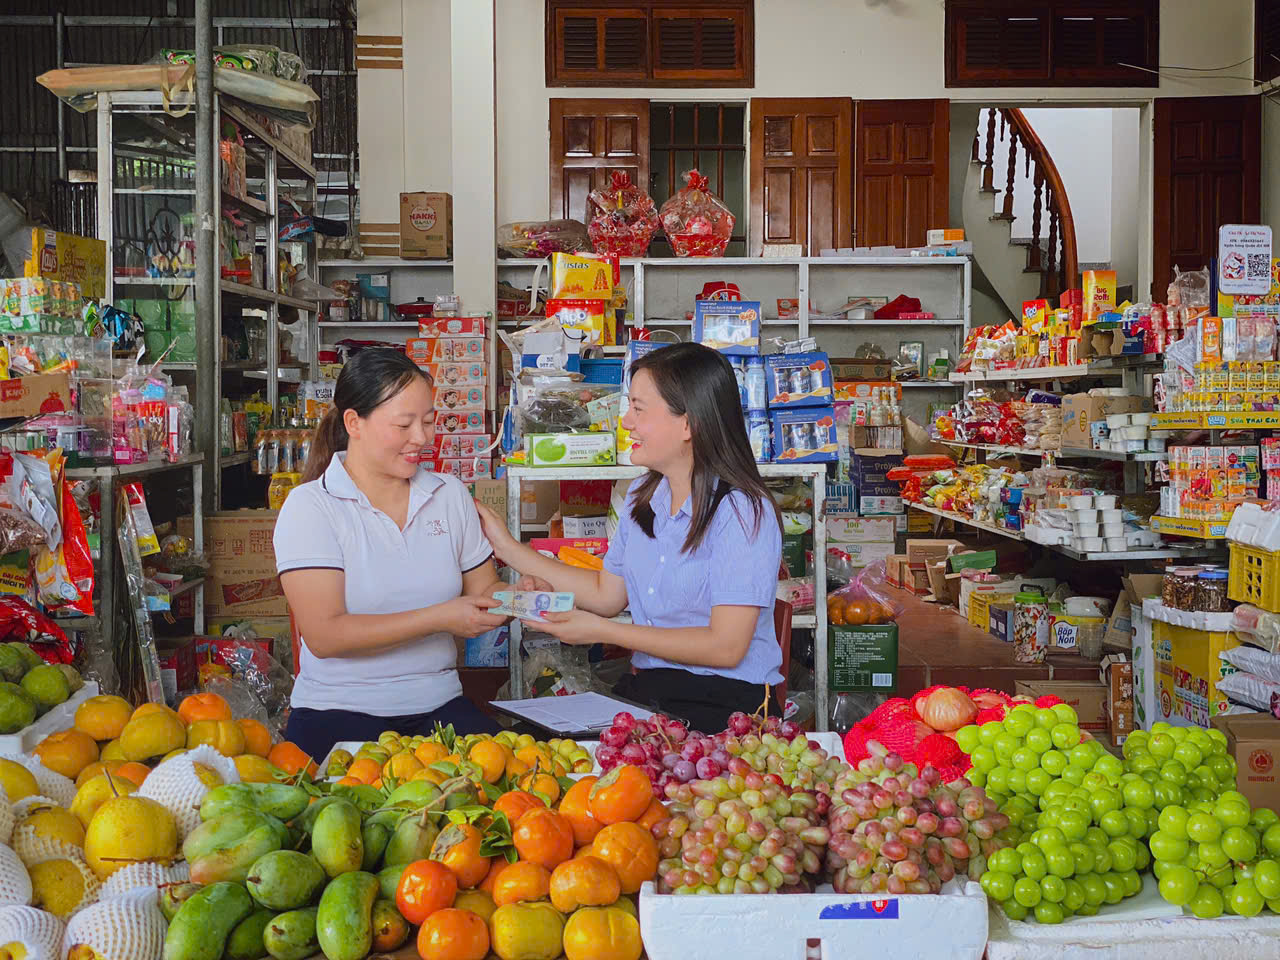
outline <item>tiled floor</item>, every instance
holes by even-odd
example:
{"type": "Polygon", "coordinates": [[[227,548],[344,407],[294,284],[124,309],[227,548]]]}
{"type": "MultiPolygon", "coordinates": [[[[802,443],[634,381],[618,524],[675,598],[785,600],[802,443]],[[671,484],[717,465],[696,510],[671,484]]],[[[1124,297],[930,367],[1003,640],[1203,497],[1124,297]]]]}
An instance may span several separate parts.
{"type": "Polygon", "coordinates": [[[972,626],[954,610],[924,601],[905,591],[887,588],[893,600],[904,607],[899,619],[899,665],[897,694],[908,695],[927,686],[942,683],[1000,690],[1012,694],[1018,679],[1098,680],[1098,663],[1072,654],[1051,654],[1043,664],[1014,663],[1013,647],[972,626]]]}

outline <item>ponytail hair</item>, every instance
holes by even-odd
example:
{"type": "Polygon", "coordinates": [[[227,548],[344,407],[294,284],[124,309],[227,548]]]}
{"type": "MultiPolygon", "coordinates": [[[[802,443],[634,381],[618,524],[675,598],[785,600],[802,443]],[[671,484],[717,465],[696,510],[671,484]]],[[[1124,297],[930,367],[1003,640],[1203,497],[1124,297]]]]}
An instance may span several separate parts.
{"type": "Polygon", "coordinates": [[[368,347],[354,354],[342,368],[335,387],[333,404],[316,428],[302,482],[314,481],[323,475],[335,453],[346,450],[349,439],[344,420],[346,411],[352,409],[362,418],[366,418],[379,406],[398,394],[417,378],[425,380],[429,386],[433,386],[432,378],[401,351],[384,347],[368,347]]]}

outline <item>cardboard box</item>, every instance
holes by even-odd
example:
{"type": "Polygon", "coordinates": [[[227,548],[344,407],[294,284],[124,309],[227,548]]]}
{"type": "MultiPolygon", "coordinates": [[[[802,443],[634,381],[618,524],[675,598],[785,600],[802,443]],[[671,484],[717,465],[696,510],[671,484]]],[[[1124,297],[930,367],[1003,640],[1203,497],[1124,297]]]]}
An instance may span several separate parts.
{"type": "Polygon", "coordinates": [[[507,481],[503,479],[496,480],[487,479],[475,481],[470,487],[473,498],[495,512],[499,518],[505,519],[507,515],[507,481]]]}
{"type": "Polygon", "coordinates": [[[812,543],[810,532],[799,534],[782,534],[782,561],[792,576],[804,576],[806,569],[806,557],[812,543]]]}
{"type": "Polygon", "coordinates": [[[825,352],[800,352],[792,354],[772,354],[765,357],[766,395],[769,408],[782,408],[812,406],[825,406],[832,403],[833,392],[830,362],[825,352]]]}
{"type": "Polygon", "coordinates": [[[1235,634],[1196,630],[1155,620],[1152,624],[1153,649],[1155,656],[1157,719],[1163,719],[1175,726],[1196,726],[1207,728],[1212,719],[1225,711],[1229,705],[1226,697],[1217,691],[1217,681],[1236,669],[1220,658],[1219,653],[1240,645],[1235,634]]]}
{"type": "Polygon", "coordinates": [[[892,362],[886,359],[868,358],[832,358],[830,362],[834,380],[869,381],[892,381],[892,362]]]}
{"type": "Polygon", "coordinates": [[[564,537],[562,538],[532,538],[529,542],[529,546],[536,551],[552,558],[557,558],[560,550],[566,547],[584,551],[594,556],[602,557],[607,553],[608,541],[603,537],[592,537],[578,538],[564,537]]]}
{"type": "Polygon", "coordinates": [[[929,563],[926,569],[930,591],[934,602],[945,605],[953,606],[958,602],[959,584],[959,575],[947,573],[945,560],[929,563]]]}
{"type": "Polygon", "coordinates": [[[1150,409],[1150,398],[1132,396],[1122,397],[1097,397],[1086,394],[1071,394],[1062,399],[1062,448],[1093,449],[1093,442],[1090,431],[1090,424],[1097,421],[1104,421],[1108,414],[1140,412],[1150,409]]]}
{"type": "Polygon", "coordinates": [[[1099,672],[1099,681],[1107,686],[1109,691],[1108,702],[1111,708],[1121,708],[1127,703],[1132,710],[1133,694],[1133,665],[1124,654],[1108,654],[1100,661],[1099,672]]]}
{"type": "MultiPolygon", "coordinates": [[[[205,615],[210,618],[222,616],[253,617],[288,616],[287,603],[279,584],[274,553],[273,538],[277,512],[266,510],[243,510],[205,515],[204,548],[210,563],[204,590],[205,615]]],[[[178,520],[178,532],[189,536],[192,532],[192,518],[183,517],[178,520]]]]}
{"type": "Polygon", "coordinates": [[[1280,770],[1276,769],[1280,761],[1280,720],[1268,713],[1261,712],[1215,717],[1211,722],[1212,726],[1222,731],[1227,738],[1227,749],[1237,762],[1237,788],[1250,802],[1254,808],[1265,807],[1274,809],[1280,805],[1280,770]]]}
{"type": "Polygon", "coordinates": [[[559,481],[535,481],[521,480],[521,522],[529,524],[546,524],[558,509],[560,502],[559,481]]]}
{"type": "Polygon", "coordinates": [[[914,566],[922,566],[929,562],[945,559],[957,550],[964,548],[964,544],[957,540],[951,539],[910,539],[906,541],[905,552],[908,562],[914,566]]]}
{"type": "Polygon", "coordinates": [[[772,461],[777,462],[836,462],[839,458],[834,406],[773,410],[769,411],[772,435],[772,461]]]}
{"type": "Polygon", "coordinates": [[[197,671],[195,657],[195,648],[192,638],[184,638],[175,646],[167,646],[168,641],[163,639],[157,641],[157,652],[159,659],[162,687],[166,702],[170,705],[176,707],[178,700],[178,693],[195,689],[197,681],[197,671]]]}
{"type": "Polygon", "coordinates": [[[453,254],[452,196],[447,193],[414,192],[400,194],[400,224],[399,255],[405,259],[447,259],[453,254]]]}
{"type": "Polygon", "coordinates": [[[527,467],[554,467],[614,465],[615,461],[615,436],[611,433],[564,433],[542,434],[535,433],[524,436],[524,447],[527,467]]]}
{"type": "Polygon", "coordinates": [[[1078,714],[1080,727],[1096,734],[1107,730],[1108,724],[1105,708],[1108,691],[1102,684],[1089,681],[1033,680],[1018,679],[1016,683],[1015,693],[1037,698],[1046,695],[1055,695],[1074,708],[1078,714]]]}
{"type": "Polygon", "coordinates": [[[1163,579],[1162,574],[1133,574],[1122,577],[1122,588],[1111,612],[1103,642],[1105,646],[1124,649],[1131,648],[1133,641],[1133,632],[1131,611],[1134,606],[1140,607],[1143,597],[1159,595],[1163,579]]]}
{"type": "Polygon", "coordinates": [[[898,664],[898,624],[847,626],[829,625],[828,630],[829,656],[829,688],[838,692],[865,690],[891,692],[895,689],[898,664]]]}
{"type": "Polygon", "coordinates": [[[428,339],[445,338],[459,338],[486,337],[487,318],[482,316],[470,317],[444,317],[419,320],[419,337],[428,339]]]}
{"type": "Polygon", "coordinates": [[[1014,639],[1014,619],[1015,603],[1001,602],[988,604],[988,633],[1002,642],[1012,643],[1014,639]]]}
{"type": "Polygon", "coordinates": [[[826,518],[827,541],[837,543],[868,543],[893,542],[895,534],[894,521],[892,517],[875,517],[833,516],[828,514],[826,518]]]}
{"type": "Polygon", "coordinates": [[[470,434],[486,432],[486,412],[476,410],[468,411],[438,410],[436,414],[435,430],[437,435],[446,434],[470,434]]]}
{"type": "Polygon", "coordinates": [[[893,555],[894,545],[891,541],[886,543],[836,543],[827,545],[830,550],[837,550],[845,554],[849,559],[849,565],[856,568],[864,567],[880,561],[887,562],[888,558],[893,555]]]}
{"type": "MultiPolygon", "coordinates": [[[[758,355],[760,351],[760,324],[762,315],[761,302],[755,301],[695,300],[694,309],[693,341],[710,347],[728,355],[758,355]]],[[[830,375],[828,371],[827,380],[828,393],[825,402],[830,403],[830,375]]]]}
{"type": "Polygon", "coordinates": [[[852,461],[850,475],[862,495],[878,495],[901,496],[901,483],[889,480],[887,474],[891,470],[902,465],[903,458],[899,456],[873,456],[854,454],[852,461]],[[881,494],[868,488],[874,486],[890,487],[889,492],[881,494]]]}
{"type": "Polygon", "coordinates": [[[886,580],[891,586],[903,587],[908,575],[909,569],[905,555],[899,554],[892,554],[886,560],[886,580]]]}
{"type": "Polygon", "coordinates": [[[963,228],[941,228],[926,230],[926,241],[928,245],[932,246],[963,242],[965,238],[965,232],[963,228]]]}
{"type": "Polygon", "coordinates": [[[24,376],[0,381],[0,418],[31,418],[47,413],[53,413],[71,410],[71,404],[68,375],[63,373],[24,376]]]}
{"type": "Polygon", "coordinates": [[[887,515],[896,515],[904,512],[904,500],[899,496],[860,496],[859,501],[859,513],[864,516],[887,515]]]}
{"type": "Polygon", "coordinates": [[[581,517],[575,516],[566,516],[562,518],[564,537],[569,538],[604,538],[607,522],[607,517],[603,516],[581,517]]]}
{"type": "Polygon", "coordinates": [[[1107,620],[1101,617],[1086,617],[1063,614],[1051,613],[1049,624],[1049,647],[1052,652],[1079,653],[1079,647],[1082,636],[1087,636],[1086,631],[1105,631],[1107,620]]]}

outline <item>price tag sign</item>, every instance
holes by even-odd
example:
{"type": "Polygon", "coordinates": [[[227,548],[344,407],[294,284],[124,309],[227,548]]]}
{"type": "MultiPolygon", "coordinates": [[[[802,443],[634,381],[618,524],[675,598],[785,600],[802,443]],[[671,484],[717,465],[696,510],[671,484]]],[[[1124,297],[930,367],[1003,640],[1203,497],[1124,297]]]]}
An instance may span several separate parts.
{"type": "Polygon", "coordinates": [[[1272,227],[1265,225],[1223,224],[1219,230],[1218,273],[1218,286],[1221,293],[1234,295],[1243,294],[1268,294],[1271,288],[1272,227]]]}

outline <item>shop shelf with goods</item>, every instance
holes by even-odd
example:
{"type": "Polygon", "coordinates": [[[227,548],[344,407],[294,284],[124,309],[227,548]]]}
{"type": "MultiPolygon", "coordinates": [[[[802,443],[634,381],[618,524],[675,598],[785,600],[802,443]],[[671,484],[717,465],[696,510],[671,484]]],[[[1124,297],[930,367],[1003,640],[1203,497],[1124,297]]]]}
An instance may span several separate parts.
{"type": "MultiPolygon", "coordinates": [[[[632,480],[644,474],[646,468],[630,465],[571,468],[555,468],[510,466],[506,468],[508,527],[517,539],[532,531],[521,516],[521,481],[602,480],[632,480]]],[[[826,498],[827,469],[825,463],[807,464],[761,463],[758,468],[764,480],[794,478],[813,484],[813,544],[815,597],[825,597],[827,579],[826,532],[823,520],[823,504],[826,498]]],[[[819,730],[829,729],[828,668],[825,640],[815,643],[815,715],[819,730]]],[[[511,696],[518,696],[524,685],[520,621],[512,621],[510,628],[508,658],[511,696]]],[[[794,616],[792,626],[799,629],[813,629],[817,638],[825,638],[827,631],[826,603],[816,602],[814,614],[794,616]]],[[[533,525],[539,533],[545,531],[545,525],[533,525]]]]}
{"type": "Polygon", "coordinates": [[[248,479],[234,437],[224,436],[221,400],[240,400],[260,392],[278,417],[281,406],[281,384],[314,378],[316,302],[292,295],[295,280],[315,277],[312,234],[280,239],[286,227],[314,203],[316,170],[296,144],[253,109],[219,93],[213,100],[213,163],[208,171],[196,170],[196,104],[191,96],[172,97],[167,108],[160,90],[101,93],[97,105],[98,151],[98,220],[100,237],[107,242],[107,297],[139,314],[145,328],[146,361],[164,358],[162,370],[192,389],[197,418],[213,417],[213,424],[197,427],[196,436],[212,436],[210,502],[224,504],[226,491],[237,491],[229,502],[236,502],[248,479]],[[211,304],[197,302],[195,276],[200,243],[216,243],[217,282],[211,304]],[[195,207],[198,190],[211,190],[219,226],[218,233],[197,229],[195,207]],[[199,324],[207,309],[215,327],[213,356],[200,355],[199,324]],[[204,373],[216,382],[218,404],[195,403],[196,387],[204,373]],[[285,334],[299,331],[300,356],[294,357],[283,343],[285,334]]]}
{"type": "MultiPolygon", "coordinates": [[[[671,331],[683,340],[689,338],[691,325],[687,315],[706,284],[736,283],[743,298],[762,302],[762,339],[792,340],[813,335],[831,357],[852,356],[857,347],[868,340],[894,358],[902,341],[921,342],[924,359],[944,349],[955,362],[970,324],[972,265],[967,257],[693,257],[685,258],[622,258],[622,281],[627,290],[629,323],[634,327],[671,331]],[[920,300],[922,311],[935,315],[929,319],[890,320],[854,319],[833,312],[860,297],[878,304],[902,293],[920,300]],[[778,300],[794,301],[795,314],[780,317],[778,300]],[[893,327],[910,326],[910,337],[893,334],[893,327]]],[[[499,259],[498,276],[519,289],[546,284],[547,260],[499,259]]],[[[954,397],[958,387],[949,381],[920,379],[903,383],[914,389],[904,401],[905,412],[918,418],[931,400],[954,397]]],[[[875,306],[858,309],[869,318],[875,306]]]]}

